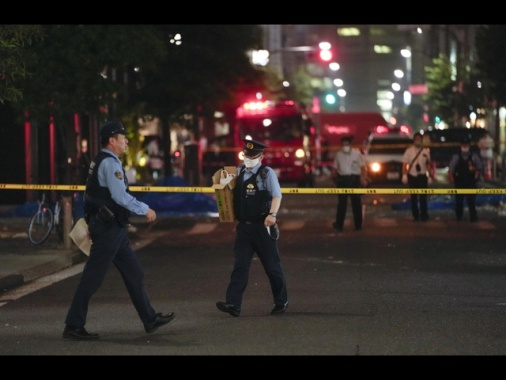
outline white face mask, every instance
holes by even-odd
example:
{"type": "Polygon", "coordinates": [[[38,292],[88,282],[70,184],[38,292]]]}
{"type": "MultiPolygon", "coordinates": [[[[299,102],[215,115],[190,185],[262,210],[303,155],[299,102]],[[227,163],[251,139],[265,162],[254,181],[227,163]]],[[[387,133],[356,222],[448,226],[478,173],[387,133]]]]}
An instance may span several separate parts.
{"type": "Polygon", "coordinates": [[[343,152],[348,153],[351,151],[351,146],[343,146],[343,152]]]}
{"type": "Polygon", "coordinates": [[[260,162],[260,156],[254,159],[251,159],[247,157],[244,157],[244,165],[245,163],[246,168],[252,168],[259,164],[260,162]]]}

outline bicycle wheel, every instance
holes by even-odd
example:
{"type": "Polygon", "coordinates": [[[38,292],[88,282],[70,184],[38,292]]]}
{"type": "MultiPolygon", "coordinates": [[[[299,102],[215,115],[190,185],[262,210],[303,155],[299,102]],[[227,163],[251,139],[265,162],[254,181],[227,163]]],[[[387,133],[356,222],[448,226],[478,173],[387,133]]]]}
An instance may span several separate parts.
{"type": "Polygon", "coordinates": [[[28,229],[28,236],[31,243],[36,245],[40,244],[46,240],[50,234],[53,226],[53,213],[50,208],[46,206],[43,206],[31,217],[28,229]]]}

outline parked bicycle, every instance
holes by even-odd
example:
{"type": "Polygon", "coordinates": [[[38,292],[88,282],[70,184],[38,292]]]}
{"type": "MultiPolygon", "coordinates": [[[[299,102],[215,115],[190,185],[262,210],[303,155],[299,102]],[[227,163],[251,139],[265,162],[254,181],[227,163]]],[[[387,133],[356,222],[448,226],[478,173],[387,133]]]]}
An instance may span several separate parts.
{"type": "Polygon", "coordinates": [[[63,213],[64,211],[62,198],[59,194],[54,204],[52,204],[46,200],[46,193],[43,193],[40,201],[39,202],[37,211],[31,216],[28,228],[28,237],[31,243],[37,245],[41,244],[47,240],[54,228],[59,239],[60,243],[64,243],[64,237],[63,235],[64,231],[63,220],[64,222],[63,213]]]}

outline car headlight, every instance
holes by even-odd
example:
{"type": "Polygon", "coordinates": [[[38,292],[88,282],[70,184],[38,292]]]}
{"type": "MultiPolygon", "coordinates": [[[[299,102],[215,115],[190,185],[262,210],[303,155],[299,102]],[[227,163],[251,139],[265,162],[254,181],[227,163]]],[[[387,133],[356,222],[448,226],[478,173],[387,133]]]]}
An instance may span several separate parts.
{"type": "Polygon", "coordinates": [[[381,172],[381,164],[377,162],[374,162],[370,164],[370,168],[371,172],[376,173],[381,172]]]}

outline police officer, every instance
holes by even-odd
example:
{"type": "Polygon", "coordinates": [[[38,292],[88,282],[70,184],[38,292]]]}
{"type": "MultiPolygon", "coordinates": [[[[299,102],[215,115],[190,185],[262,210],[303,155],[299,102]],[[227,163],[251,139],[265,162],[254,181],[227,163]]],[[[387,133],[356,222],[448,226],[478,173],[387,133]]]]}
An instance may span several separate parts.
{"type": "MultiPolygon", "coordinates": [[[[460,153],[454,154],[450,160],[448,173],[450,182],[454,184],[455,188],[477,188],[477,183],[483,172],[483,164],[478,154],[470,151],[470,141],[468,138],[464,138],[461,142],[460,153]]],[[[456,218],[458,221],[462,220],[463,214],[464,199],[466,200],[469,212],[470,221],[475,223],[478,219],[476,205],[476,194],[455,194],[455,208],[456,218]]]]}
{"type": "Polygon", "coordinates": [[[234,257],[234,266],[226,293],[226,302],[216,302],[218,309],[235,317],[240,316],[243,295],[248,283],[249,272],[253,256],[256,252],[261,262],[270,283],[274,304],[271,314],[278,314],[283,313],[287,310],[288,304],[286,282],[281,264],[277,241],[279,231],[276,222],[282,196],[278,179],[274,171],[269,167],[262,164],[264,150],[267,146],[257,141],[245,139],[243,151],[244,155],[244,163],[237,167],[237,178],[233,193],[235,218],[239,222],[236,226],[236,236],[233,249],[234,257]]]}
{"type": "MultiPolygon", "coordinates": [[[[434,179],[434,172],[429,149],[423,146],[423,135],[419,132],[414,134],[413,139],[413,144],[406,148],[402,159],[403,165],[402,183],[412,188],[428,188],[429,184],[429,178],[434,179]]],[[[429,221],[428,208],[428,198],[427,194],[417,194],[415,193],[410,195],[412,216],[414,221],[429,221]]]]}
{"type": "Polygon", "coordinates": [[[102,149],[90,165],[86,186],[84,209],[89,228],[89,233],[92,243],[89,257],[86,263],[65,320],[64,339],[77,340],[97,340],[100,335],[87,332],[85,326],[89,302],[102,283],[112,262],[122,277],[133,304],[143,324],[146,333],[150,333],[174,319],[174,313],[162,314],[155,311],[146,293],[143,281],[143,270],[137,256],[130,245],[127,228],[130,214],[145,215],[148,222],[154,222],[157,213],[146,204],[137,200],[128,190],[128,183],[119,157],[127,151],[128,143],[125,129],[120,121],[111,121],[101,127],[100,134],[102,149]]]}
{"type": "MultiPolygon", "coordinates": [[[[358,149],[355,149],[351,146],[352,138],[344,135],[341,139],[341,148],[336,154],[334,158],[333,169],[333,173],[336,177],[336,188],[357,188],[367,185],[367,174],[365,162],[363,155],[358,149]]],[[[342,232],[346,215],[348,198],[350,199],[354,222],[355,230],[360,231],[363,223],[361,194],[351,194],[343,193],[338,195],[338,203],[333,228],[340,232],[342,232]]]]}

